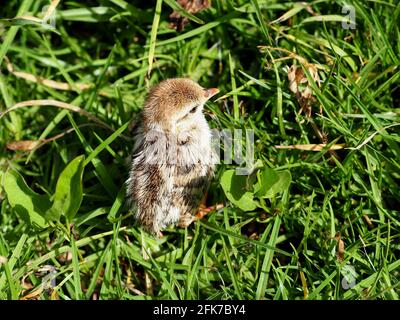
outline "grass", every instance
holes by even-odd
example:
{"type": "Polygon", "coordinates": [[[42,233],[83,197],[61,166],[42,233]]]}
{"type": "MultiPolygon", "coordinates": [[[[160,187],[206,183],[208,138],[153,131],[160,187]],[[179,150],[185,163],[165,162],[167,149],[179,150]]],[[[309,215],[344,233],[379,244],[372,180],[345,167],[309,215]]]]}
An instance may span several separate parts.
{"type": "Polygon", "coordinates": [[[306,6],[294,1],[252,0],[212,1],[212,7],[188,17],[191,23],[180,33],[169,28],[169,15],[177,5],[171,0],[127,2],[123,0],[71,1],[57,3],[55,28],[43,26],[28,16],[42,18],[50,1],[6,1],[0,9],[0,110],[0,264],[0,299],[330,299],[398,299],[400,283],[399,237],[400,221],[400,105],[400,55],[399,28],[400,4],[396,1],[312,1],[306,6]],[[136,226],[125,202],[126,161],[132,147],[129,125],[141,109],[149,87],[164,79],[178,76],[190,77],[206,87],[219,87],[221,94],[207,105],[210,126],[221,129],[253,129],[255,137],[255,158],[259,166],[257,175],[239,183],[259,182],[247,190],[245,204],[228,197],[221,183],[237,165],[220,164],[209,192],[208,204],[225,203],[225,207],[186,229],[169,228],[162,239],[154,239],[136,226]],[[297,85],[302,91],[308,84],[313,96],[303,101],[292,91],[287,69],[296,64],[304,82],[297,85]],[[342,28],[345,4],[353,6],[356,20],[355,30],[342,28]],[[269,186],[267,173],[272,169],[280,177],[290,177],[290,187],[269,186]],[[274,148],[278,146],[307,145],[309,149],[325,143],[318,151],[274,148]],[[6,175],[14,171],[13,189],[24,195],[7,193],[6,175]],[[43,280],[50,265],[57,270],[55,285],[43,280]],[[35,212],[44,224],[37,228],[28,220],[35,212]],[[8,143],[25,140],[20,150],[6,149],[8,143]],[[80,182],[78,167],[82,169],[82,194],[76,187],[80,182]],[[18,202],[31,208],[25,215],[18,202]],[[40,148],[29,150],[34,143],[41,143],[40,148]],[[345,146],[334,151],[329,148],[340,144],[345,146]],[[71,199],[60,202],[60,193],[71,199]],[[41,217],[44,212],[52,212],[54,216],[41,217]],[[84,161],[71,161],[84,154],[84,161]],[[17,105],[15,110],[4,112],[17,105]]]}

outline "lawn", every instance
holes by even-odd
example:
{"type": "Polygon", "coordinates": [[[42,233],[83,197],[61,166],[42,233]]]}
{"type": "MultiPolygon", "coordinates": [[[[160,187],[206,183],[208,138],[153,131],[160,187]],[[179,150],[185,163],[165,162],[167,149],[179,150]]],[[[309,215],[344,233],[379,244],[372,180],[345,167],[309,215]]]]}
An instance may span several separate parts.
{"type": "Polygon", "coordinates": [[[186,11],[173,0],[137,1],[114,0],[58,1],[8,0],[1,4],[0,16],[0,299],[244,299],[311,300],[398,299],[400,292],[400,28],[400,4],[398,0],[376,1],[353,0],[345,1],[212,0],[209,7],[186,11]],[[125,182],[128,176],[128,159],[133,146],[132,131],[149,89],[162,80],[174,77],[188,77],[209,88],[216,87],[221,91],[204,107],[211,128],[238,133],[234,145],[245,155],[254,151],[254,161],[220,161],[207,196],[207,205],[224,204],[223,208],[212,212],[186,229],[169,227],[159,239],[147,234],[135,222],[125,197],[125,182]],[[247,165],[247,175],[239,175],[237,170],[247,165]]]}

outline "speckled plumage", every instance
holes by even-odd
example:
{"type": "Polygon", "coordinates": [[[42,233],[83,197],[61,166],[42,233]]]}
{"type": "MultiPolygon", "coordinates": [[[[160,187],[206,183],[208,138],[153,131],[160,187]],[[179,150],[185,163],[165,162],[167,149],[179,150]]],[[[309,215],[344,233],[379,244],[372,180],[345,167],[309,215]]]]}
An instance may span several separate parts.
{"type": "Polygon", "coordinates": [[[212,177],[214,168],[214,160],[211,145],[211,132],[202,111],[205,102],[219,90],[215,89],[204,89],[194,81],[184,78],[176,78],[163,81],[151,90],[146,100],[138,127],[135,133],[135,144],[133,149],[130,173],[127,182],[127,196],[134,208],[136,220],[149,232],[160,237],[162,229],[172,224],[178,224],[183,227],[188,226],[192,221],[212,177]]]}

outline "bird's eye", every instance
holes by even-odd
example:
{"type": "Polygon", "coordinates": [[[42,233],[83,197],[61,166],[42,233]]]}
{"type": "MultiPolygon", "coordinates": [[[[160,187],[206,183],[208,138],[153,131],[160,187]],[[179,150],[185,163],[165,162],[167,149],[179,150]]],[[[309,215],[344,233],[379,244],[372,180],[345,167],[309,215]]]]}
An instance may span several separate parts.
{"type": "Polygon", "coordinates": [[[199,107],[199,105],[195,105],[197,106],[192,107],[184,116],[179,119],[179,121],[183,120],[188,118],[190,114],[195,114],[196,112],[199,107]]]}
{"type": "Polygon", "coordinates": [[[194,106],[189,112],[189,113],[193,113],[191,114],[195,113],[198,107],[199,106],[194,106]]]}

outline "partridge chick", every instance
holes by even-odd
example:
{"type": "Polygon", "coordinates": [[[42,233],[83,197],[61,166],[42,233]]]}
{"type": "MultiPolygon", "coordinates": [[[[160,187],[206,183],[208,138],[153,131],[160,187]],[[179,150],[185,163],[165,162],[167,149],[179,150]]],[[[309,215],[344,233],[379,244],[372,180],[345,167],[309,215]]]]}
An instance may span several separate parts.
{"type": "Polygon", "coordinates": [[[178,224],[182,227],[186,227],[195,220],[195,215],[212,177],[214,169],[214,156],[211,145],[211,132],[207,122],[202,112],[205,102],[220,91],[214,88],[205,89],[195,82],[186,78],[176,78],[163,81],[149,91],[141,116],[141,121],[136,130],[129,177],[127,181],[127,196],[131,203],[135,212],[135,218],[144,229],[156,236],[162,236],[161,230],[172,224],[178,224]]]}

